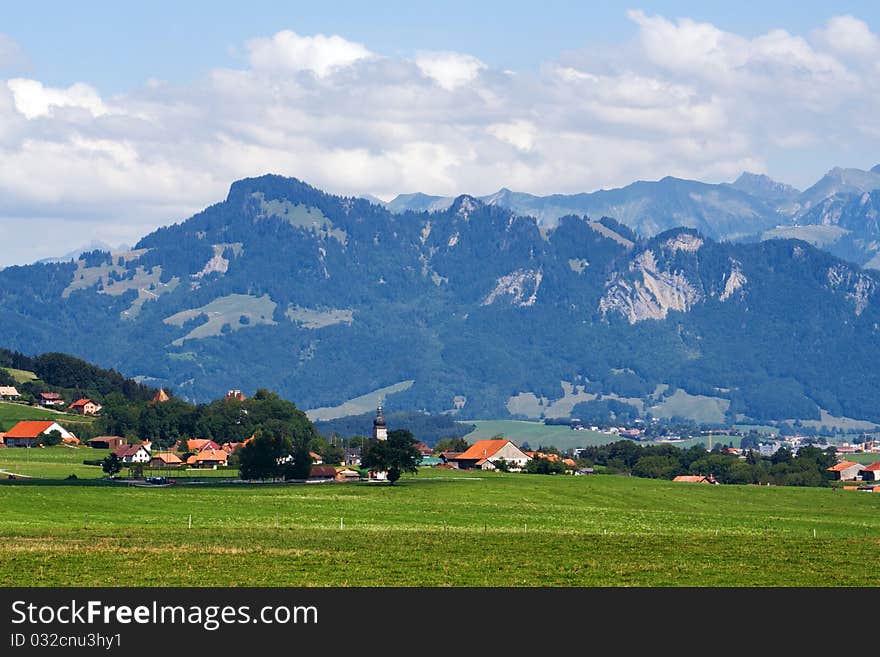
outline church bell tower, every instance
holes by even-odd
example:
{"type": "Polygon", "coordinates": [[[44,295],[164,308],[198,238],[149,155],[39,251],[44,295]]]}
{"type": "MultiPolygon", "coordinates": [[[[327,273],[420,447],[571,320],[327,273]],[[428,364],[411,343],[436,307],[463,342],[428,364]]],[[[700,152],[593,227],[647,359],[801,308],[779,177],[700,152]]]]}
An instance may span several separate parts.
{"type": "Polygon", "coordinates": [[[377,413],[373,423],[373,439],[378,440],[387,440],[387,429],[382,407],[381,401],[377,409],[377,413]]]}

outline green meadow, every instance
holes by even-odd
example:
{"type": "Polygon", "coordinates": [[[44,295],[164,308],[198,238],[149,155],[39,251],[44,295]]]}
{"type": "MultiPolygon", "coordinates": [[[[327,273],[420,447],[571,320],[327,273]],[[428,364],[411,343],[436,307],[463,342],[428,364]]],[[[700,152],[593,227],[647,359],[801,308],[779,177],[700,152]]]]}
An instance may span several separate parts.
{"type": "Polygon", "coordinates": [[[79,427],[93,423],[95,419],[55,411],[23,404],[4,402],[0,402],[0,431],[7,431],[18,422],[24,420],[47,420],[56,422],[75,433],[79,427]]]}
{"type": "MultiPolygon", "coordinates": [[[[83,461],[101,460],[109,454],[110,450],[95,449],[85,446],[76,447],[60,445],[53,447],[17,448],[0,449],[0,477],[5,478],[8,473],[20,475],[24,478],[53,479],[65,479],[72,474],[78,479],[100,479],[106,477],[100,465],[84,465],[83,461]]],[[[233,469],[204,470],[200,469],[156,468],[144,465],[145,476],[158,475],[184,480],[205,479],[211,480],[237,478],[237,470],[233,469]]],[[[124,478],[129,472],[125,466],[119,474],[124,478]]]]}
{"type": "Polygon", "coordinates": [[[876,558],[880,551],[880,495],[818,488],[699,485],[607,475],[549,476],[424,469],[392,486],[368,483],[274,484],[180,484],[165,488],[141,488],[98,480],[3,482],[0,486],[0,586],[16,586],[492,586],[879,586],[876,558]]]}

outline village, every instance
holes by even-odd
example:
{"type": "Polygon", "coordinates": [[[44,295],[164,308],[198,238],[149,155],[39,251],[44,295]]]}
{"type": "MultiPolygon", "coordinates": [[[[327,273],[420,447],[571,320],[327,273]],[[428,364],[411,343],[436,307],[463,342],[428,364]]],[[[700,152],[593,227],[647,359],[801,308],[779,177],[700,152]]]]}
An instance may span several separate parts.
{"type": "MultiPolygon", "coordinates": [[[[238,458],[243,448],[254,440],[254,435],[238,442],[197,438],[177,440],[174,444],[163,448],[149,440],[133,441],[122,436],[100,435],[81,441],[73,431],[65,427],[60,412],[57,420],[21,420],[0,436],[0,448],[40,448],[57,445],[69,447],[88,447],[109,452],[104,460],[85,459],[84,463],[104,467],[104,472],[118,480],[166,485],[175,483],[174,473],[200,474],[209,471],[219,476],[228,473],[228,480],[238,480],[238,458]],[[127,468],[126,478],[117,474],[127,468]]],[[[551,447],[531,450],[526,443],[500,436],[468,444],[461,440],[456,443],[457,450],[434,448],[422,442],[415,442],[419,468],[453,469],[545,474],[592,475],[602,470],[583,458],[588,448],[573,449],[566,455],[551,447]]],[[[362,446],[347,446],[335,453],[337,458],[329,458],[315,451],[309,451],[310,469],[305,481],[312,483],[321,482],[386,481],[386,471],[361,467],[362,446]]],[[[829,479],[850,483],[842,489],[880,492],[880,463],[844,460],[846,455],[880,453],[880,441],[866,439],[853,444],[845,443],[836,446],[837,463],[826,468],[829,479]]],[[[754,452],[763,457],[772,458],[783,450],[795,456],[802,447],[815,447],[814,438],[794,435],[783,438],[772,434],[754,446],[754,452]]],[[[102,405],[88,398],[79,398],[67,405],[59,393],[40,392],[38,405],[46,409],[60,409],[65,406],[67,413],[94,418],[100,416],[102,405]]],[[[637,442],[644,439],[644,429],[637,427],[589,427],[615,438],[637,442]]],[[[742,460],[748,459],[753,450],[718,444],[713,447],[711,434],[706,452],[715,452],[742,460]]],[[[676,482],[720,484],[712,472],[677,474],[670,479],[676,482]]],[[[386,440],[388,431],[380,404],[373,425],[372,440],[386,440]]],[[[0,387],[0,399],[14,403],[20,396],[15,387],[0,387]]],[[[228,390],[226,400],[243,401],[247,397],[239,390],[228,390]]],[[[151,403],[160,405],[170,399],[164,390],[159,390],[151,403]]],[[[677,436],[657,440],[656,444],[676,442],[677,436]]],[[[571,422],[572,430],[584,430],[578,419],[571,422]]]]}

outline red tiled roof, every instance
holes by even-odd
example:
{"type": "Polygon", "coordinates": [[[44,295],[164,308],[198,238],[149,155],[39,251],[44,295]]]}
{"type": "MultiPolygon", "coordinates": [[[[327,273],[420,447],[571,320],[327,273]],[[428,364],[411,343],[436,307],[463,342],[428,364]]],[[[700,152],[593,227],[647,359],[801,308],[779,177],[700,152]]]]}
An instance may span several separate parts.
{"type": "Polygon", "coordinates": [[[83,406],[90,403],[95,403],[90,400],[91,399],[85,398],[83,398],[76,401],[70,405],[71,408],[83,406]]]}
{"type": "Polygon", "coordinates": [[[200,451],[194,456],[187,460],[187,463],[212,462],[224,463],[227,462],[228,455],[225,451],[211,448],[207,448],[200,451]]]}
{"type": "Polygon", "coordinates": [[[472,445],[463,453],[456,457],[460,460],[477,460],[489,458],[495,454],[511,441],[504,439],[491,439],[487,440],[482,440],[478,441],[472,445]]]}
{"type": "Polygon", "coordinates": [[[186,441],[186,446],[189,451],[201,451],[207,449],[220,449],[220,446],[214,441],[207,439],[191,439],[186,441]]]}
{"type": "Polygon", "coordinates": [[[336,471],[335,467],[328,465],[316,465],[311,467],[309,477],[336,477],[336,471]]]}
{"type": "Polygon", "coordinates": [[[826,469],[829,471],[833,471],[838,472],[859,464],[855,462],[845,461],[837,464],[826,469]]]}
{"type": "Polygon", "coordinates": [[[880,471],[880,462],[876,462],[870,464],[865,467],[865,470],[872,471],[880,471]]]}
{"type": "Polygon", "coordinates": [[[177,455],[170,452],[159,452],[152,455],[152,459],[158,459],[162,461],[167,464],[181,464],[182,461],[177,455]]]}
{"type": "Polygon", "coordinates": [[[49,429],[56,422],[48,421],[20,421],[6,433],[5,438],[37,438],[49,429]]]}

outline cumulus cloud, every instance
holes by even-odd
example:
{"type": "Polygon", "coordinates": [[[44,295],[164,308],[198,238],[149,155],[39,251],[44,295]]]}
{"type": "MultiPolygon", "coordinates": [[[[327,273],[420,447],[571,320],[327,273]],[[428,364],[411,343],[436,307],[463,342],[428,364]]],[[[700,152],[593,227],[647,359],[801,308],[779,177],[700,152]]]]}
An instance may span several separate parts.
{"type": "Polygon", "coordinates": [[[843,55],[851,55],[869,57],[880,56],[880,38],[877,34],[873,33],[867,23],[851,15],[831,17],[823,29],[817,31],[818,38],[822,41],[831,49],[843,55]]]}
{"type": "Polygon", "coordinates": [[[86,84],[78,83],[72,85],[65,89],[45,87],[38,81],[20,78],[7,80],[7,85],[13,95],[16,109],[28,119],[32,119],[50,115],[54,108],[78,108],[86,110],[94,117],[100,116],[107,113],[107,109],[96,90],[86,84]]]}
{"type": "Polygon", "coordinates": [[[482,69],[486,68],[485,64],[477,58],[471,55],[454,52],[423,52],[416,58],[416,64],[423,74],[434,80],[442,88],[451,91],[464,84],[471,82],[476,79],[482,69]]]}
{"type": "MultiPolygon", "coordinates": [[[[717,181],[731,180],[743,170],[768,171],[772,161],[808,160],[818,152],[830,159],[820,166],[874,164],[853,159],[855,154],[880,151],[880,81],[876,35],[859,18],[836,16],[805,36],[778,29],[747,37],[687,18],[673,19],[632,10],[633,37],[602,54],[592,43],[531,70],[498,71],[467,52],[422,52],[393,57],[336,35],[303,35],[287,30],[246,42],[247,64],[242,69],[216,68],[191,84],[178,86],[154,80],[109,98],[84,81],[56,87],[23,75],[0,80],[0,231],[9,247],[0,254],[0,265],[70,251],[72,238],[132,243],[155,226],[179,220],[224,197],[231,181],[268,172],[294,176],[332,192],[390,198],[401,192],[488,194],[502,187],[541,194],[590,191],[668,175],[717,181]],[[52,238],[64,223],[70,226],[60,250],[52,238]]],[[[803,185],[823,171],[771,170],[781,180],[803,185]]]]}
{"type": "Polygon", "coordinates": [[[326,36],[322,34],[311,36],[301,36],[291,30],[283,30],[268,38],[259,38],[248,41],[249,59],[251,64],[255,69],[300,71],[309,71],[320,77],[324,77],[336,70],[343,68],[372,55],[370,51],[361,44],[349,41],[337,35],[326,36]]]}
{"type": "Polygon", "coordinates": [[[506,123],[499,123],[488,125],[487,132],[502,141],[512,145],[520,151],[527,152],[532,150],[537,133],[537,128],[532,122],[523,120],[518,120],[506,123]]]}

